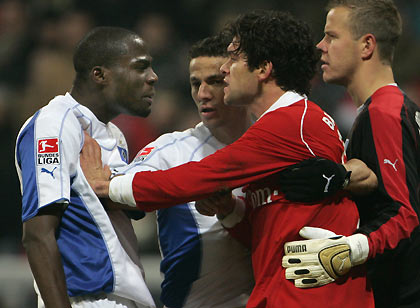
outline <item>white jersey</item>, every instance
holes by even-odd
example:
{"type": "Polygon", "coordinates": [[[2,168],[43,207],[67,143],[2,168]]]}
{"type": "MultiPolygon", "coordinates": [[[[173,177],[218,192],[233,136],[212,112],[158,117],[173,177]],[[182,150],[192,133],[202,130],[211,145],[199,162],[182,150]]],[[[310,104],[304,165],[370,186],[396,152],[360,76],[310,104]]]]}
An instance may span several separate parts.
{"type": "Polygon", "coordinates": [[[99,121],[91,111],[77,103],[68,92],[65,96],[57,96],[25,122],[18,135],[16,149],[16,167],[21,184],[22,198],[22,218],[23,222],[35,216],[41,208],[58,203],[66,204],[57,235],[57,244],[61,254],[69,297],[81,296],[103,292],[110,293],[132,300],[147,307],[156,307],[145,284],[141,268],[133,262],[122,246],[108,216],[99,200],[86,180],[80,166],[79,157],[84,141],[84,130],[98,142],[101,147],[103,163],[113,168],[125,166],[128,158],[126,142],[120,130],[111,123],[105,124],[99,121]]]}
{"type": "MultiPolygon", "coordinates": [[[[164,280],[162,284],[161,301],[168,307],[236,307],[245,306],[254,284],[250,255],[249,251],[229,235],[216,218],[199,214],[195,209],[194,201],[157,211],[160,247],[162,256],[161,271],[164,275],[164,280]]],[[[131,173],[148,170],[163,170],[192,161],[198,161],[225,146],[216,139],[201,122],[195,127],[182,132],[175,132],[163,135],[140,151],[130,165],[123,169],[119,169],[120,173],[131,173]]]]}

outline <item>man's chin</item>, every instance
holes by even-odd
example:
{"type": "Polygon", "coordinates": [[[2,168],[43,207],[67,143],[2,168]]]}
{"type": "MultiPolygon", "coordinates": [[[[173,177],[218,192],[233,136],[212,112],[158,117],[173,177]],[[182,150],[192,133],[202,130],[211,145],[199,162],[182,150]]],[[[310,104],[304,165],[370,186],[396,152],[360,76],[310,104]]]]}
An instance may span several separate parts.
{"type": "Polygon", "coordinates": [[[342,86],[346,86],[346,82],[342,79],[338,78],[334,78],[334,77],[323,74],[323,80],[325,83],[330,84],[342,86]]]}
{"type": "Polygon", "coordinates": [[[225,105],[230,106],[234,105],[233,104],[233,102],[231,96],[225,94],[224,98],[223,100],[225,105]]]}
{"type": "Polygon", "coordinates": [[[142,117],[148,117],[150,115],[151,111],[151,109],[149,108],[147,109],[141,110],[135,115],[142,117]]]}

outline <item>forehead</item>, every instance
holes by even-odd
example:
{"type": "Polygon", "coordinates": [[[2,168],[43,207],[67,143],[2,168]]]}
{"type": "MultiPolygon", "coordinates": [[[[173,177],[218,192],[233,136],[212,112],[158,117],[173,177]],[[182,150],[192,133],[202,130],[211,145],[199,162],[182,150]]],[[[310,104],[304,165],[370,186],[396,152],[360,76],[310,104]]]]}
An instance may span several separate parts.
{"type": "Polygon", "coordinates": [[[137,37],[134,37],[127,39],[127,52],[126,56],[131,60],[129,61],[144,60],[151,61],[152,59],[151,55],[150,55],[146,44],[141,38],[137,37]]]}
{"type": "Polygon", "coordinates": [[[342,30],[349,29],[348,24],[350,9],[345,7],[337,7],[330,10],[327,15],[325,29],[326,31],[333,30],[342,30]]]}
{"type": "Polygon", "coordinates": [[[189,65],[190,75],[191,78],[195,78],[204,79],[210,76],[217,75],[223,75],[220,71],[220,67],[226,62],[227,58],[221,57],[198,57],[191,60],[189,65]]]}

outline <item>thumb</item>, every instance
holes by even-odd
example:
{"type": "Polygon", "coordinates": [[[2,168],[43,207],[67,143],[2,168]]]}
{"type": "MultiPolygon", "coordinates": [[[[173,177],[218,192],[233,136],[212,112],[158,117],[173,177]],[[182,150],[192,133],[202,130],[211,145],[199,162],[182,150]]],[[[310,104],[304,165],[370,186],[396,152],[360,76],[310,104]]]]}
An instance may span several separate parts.
{"type": "Polygon", "coordinates": [[[107,165],[106,164],[103,168],[104,172],[105,175],[107,180],[110,179],[110,178],[112,174],[112,173],[109,166],[107,165]]]}
{"type": "Polygon", "coordinates": [[[333,232],[329,230],[321,228],[305,226],[299,231],[299,235],[304,238],[307,239],[323,239],[333,237],[337,235],[333,232]]]}

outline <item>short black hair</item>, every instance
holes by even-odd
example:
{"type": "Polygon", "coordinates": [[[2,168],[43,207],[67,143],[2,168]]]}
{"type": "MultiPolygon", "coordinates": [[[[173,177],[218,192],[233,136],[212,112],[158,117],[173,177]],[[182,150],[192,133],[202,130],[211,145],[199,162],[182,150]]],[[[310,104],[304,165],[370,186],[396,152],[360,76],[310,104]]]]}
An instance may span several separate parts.
{"type": "Polygon", "coordinates": [[[192,45],[190,49],[189,54],[190,59],[201,57],[228,57],[227,48],[230,43],[232,39],[230,33],[222,31],[216,35],[205,38],[199,41],[192,45]]]}
{"type": "Polygon", "coordinates": [[[227,27],[232,37],[236,37],[239,41],[239,46],[236,52],[243,54],[251,71],[259,67],[266,61],[271,62],[273,66],[273,71],[272,75],[276,82],[276,84],[286,91],[290,90],[302,94],[309,94],[310,88],[310,82],[317,70],[317,64],[320,58],[320,54],[316,49],[311,31],[306,23],[297,19],[288,12],[265,10],[257,10],[241,15],[227,27]]]}
{"type": "Polygon", "coordinates": [[[76,78],[75,83],[87,79],[92,68],[98,66],[112,67],[120,57],[128,52],[128,46],[126,43],[129,38],[140,37],[135,33],[127,29],[116,27],[96,27],[83,37],[76,47],[73,57],[73,63],[76,74],[76,78]]]}

